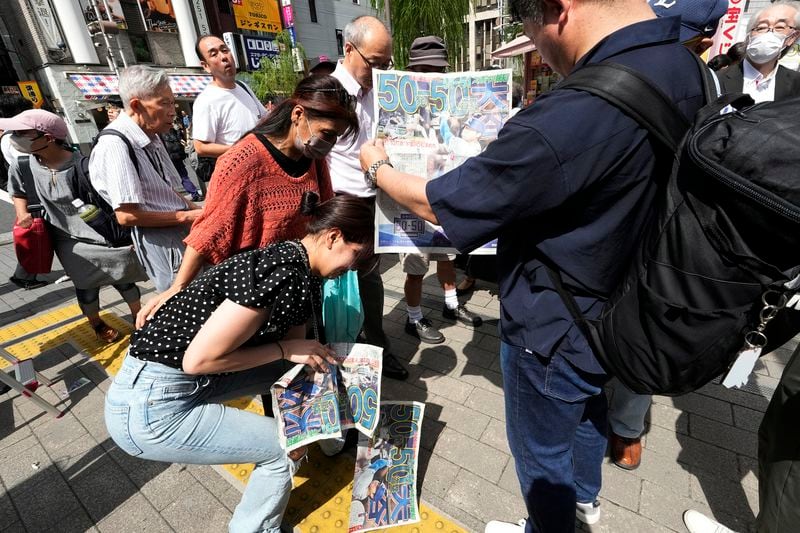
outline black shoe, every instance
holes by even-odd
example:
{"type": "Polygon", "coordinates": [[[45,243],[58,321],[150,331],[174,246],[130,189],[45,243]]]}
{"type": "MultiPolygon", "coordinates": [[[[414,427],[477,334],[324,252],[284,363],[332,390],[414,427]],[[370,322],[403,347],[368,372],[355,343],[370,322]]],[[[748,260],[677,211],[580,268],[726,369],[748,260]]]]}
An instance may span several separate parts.
{"type": "Polygon", "coordinates": [[[456,287],[456,292],[457,296],[463,296],[472,293],[475,289],[477,281],[473,278],[471,282],[467,286],[462,288],[456,287]]]}
{"type": "Polygon", "coordinates": [[[13,276],[9,278],[9,281],[13,283],[19,287],[26,290],[30,290],[46,286],[48,282],[43,280],[39,280],[35,278],[29,280],[27,279],[23,279],[13,276]]]}
{"type": "Polygon", "coordinates": [[[383,361],[382,374],[383,376],[398,380],[404,380],[408,378],[409,374],[407,370],[397,358],[389,352],[385,351],[383,353],[383,361]]]}
{"type": "Polygon", "coordinates": [[[201,193],[197,192],[193,194],[192,193],[191,200],[194,202],[202,202],[204,199],[203,195],[201,193]]]}
{"type": "Polygon", "coordinates": [[[445,341],[445,337],[440,331],[436,329],[428,319],[424,318],[415,323],[407,321],[405,325],[405,332],[418,338],[422,342],[430,344],[439,344],[445,341]]]}
{"type": "Polygon", "coordinates": [[[483,322],[482,318],[466,309],[466,308],[463,304],[459,304],[457,308],[451,309],[445,306],[443,309],[442,314],[445,319],[456,320],[468,326],[475,327],[481,326],[483,322]]]}

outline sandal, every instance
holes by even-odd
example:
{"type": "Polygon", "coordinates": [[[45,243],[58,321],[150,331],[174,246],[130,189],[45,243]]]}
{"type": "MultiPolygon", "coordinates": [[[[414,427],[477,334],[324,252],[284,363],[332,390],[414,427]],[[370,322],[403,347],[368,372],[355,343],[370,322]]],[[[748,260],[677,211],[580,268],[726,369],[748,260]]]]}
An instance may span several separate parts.
{"type": "Polygon", "coordinates": [[[120,332],[116,330],[101,320],[97,325],[93,326],[94,331],[98,340],[105,343],[109,344],[115,342],[120,336],[120,332]]]}

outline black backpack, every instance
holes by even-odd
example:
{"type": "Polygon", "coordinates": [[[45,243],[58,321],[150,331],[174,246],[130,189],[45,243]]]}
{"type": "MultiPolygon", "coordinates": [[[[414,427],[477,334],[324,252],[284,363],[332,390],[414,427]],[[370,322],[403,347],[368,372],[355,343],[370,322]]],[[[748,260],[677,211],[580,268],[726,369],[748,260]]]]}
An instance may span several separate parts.
{"type": "MultiPolygon", "coordinates": [[[[133,244],[130,227],[120,225],[117,221],[115,212],[109,203],[104,200],[94,187],[91,182],[88,170],[89,157],[82,157],[73,174],[72,174],[70,186],[74,198],[78,198],[87,204],[92,204],[99,208],[101,215],[91,222],[87,223],[106,240],[110,247],[121,247],[133,244]]],[[[139,166],[132,146],[127,138],[116,130],[103,129],[94,140],[94,146],[101,136],[114,136],[123,140],[127,147],[130,158],[138,174],[139,166]]]]}
{"type": "Polygon", "coordinates": [[[559,88],[587,91],[612,103],[645,127],[663,148],[664,164],[672,165],[672,172],[659,189],[654,212],[621,283],[609,297],[598,320],[583,318],[571,292],[579,289],[565,285],[556,265],[542,257],[556,288],[604,368],[636,393],[680,394],[695,390],[727,370],[743,347],[762,348],[764,354],[792,338],[800,329],[800,312],[780,311],[794,292],[784,285],[797,278],[800,273],[800,99],[754,105],[749,96],[738,94],[717,98],[714,79],[700,59],[707,105],[698,112],[693,123],[688,125],[670,99],[642,76],[625,66],[607,63],[589,65],[570,75],[559,88]],[[729,104],[737,111],[723,115],[719,114],[729,104]]]}

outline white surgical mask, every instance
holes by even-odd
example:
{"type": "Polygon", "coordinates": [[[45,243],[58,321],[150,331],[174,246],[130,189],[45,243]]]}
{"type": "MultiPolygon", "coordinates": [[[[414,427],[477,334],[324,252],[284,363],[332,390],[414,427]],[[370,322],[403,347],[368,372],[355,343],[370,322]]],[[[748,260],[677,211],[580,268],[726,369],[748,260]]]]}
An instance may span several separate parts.
{"type": "Polygon", "coordinates": [[[781,35],[774,32],[767,32],[767,33],[755,35],[749,39],[746,51],[747,56],[753,64],[765,64],[777,58],[783,49],[786,36],[781,35]]]}

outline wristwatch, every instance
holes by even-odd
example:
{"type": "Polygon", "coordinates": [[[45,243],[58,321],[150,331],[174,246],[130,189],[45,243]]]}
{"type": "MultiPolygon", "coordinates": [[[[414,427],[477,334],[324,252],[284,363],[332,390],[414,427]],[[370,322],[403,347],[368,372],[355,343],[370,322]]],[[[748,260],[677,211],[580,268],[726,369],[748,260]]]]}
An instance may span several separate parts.
{"type": "Polygon", "coordinates": [[[365,179],[369,185],[373,188],[377,188],[377,172],[380,167],[384,165],[387,165],[393,168],[393,166],[388,159],[382,159],[373,163],[364,173],[365,179]]]}

